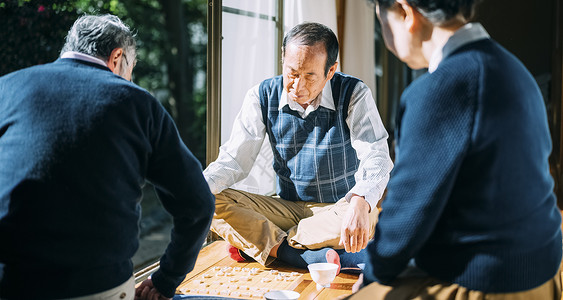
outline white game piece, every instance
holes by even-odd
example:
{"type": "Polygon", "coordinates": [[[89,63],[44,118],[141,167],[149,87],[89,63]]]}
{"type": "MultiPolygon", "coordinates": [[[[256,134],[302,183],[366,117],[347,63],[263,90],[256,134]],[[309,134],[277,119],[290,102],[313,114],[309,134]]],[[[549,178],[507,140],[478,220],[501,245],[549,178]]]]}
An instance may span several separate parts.
{"type": "Polygon", "coordinates": [[[251,293],[249,292],[244,292],[239,295],[242,297],[251,297],[251,293]]]}
{"type": "Polygon", "coordinates": [[[225,273],[226,276],[233,276],[234,274],[230,272],[225,273]]]}
{"type": "Polygon", "coordinates": [[[260,280],[263,282],[269,282],[273,281],[269,278],[265,277],[260,280]]]}
{"type": "Polygon", "coordinates": [[[249,271],[249,268],[245,267],[241,269],[243,270],[241,271],[249,271]]]}
{"type": "Polygon", "coordinates": [[[285,280],[283,279],[286,278],[282,275],[278,275],[274,278],[279,281],[285,280]]]}
{"type": "Polygon", "coordinates": [[[249,290],[249,287],[247,286],[240,286],[239,289],[244,290],[249,290]]]}
{"type": "Polygon", "coordinates": [[[297,272],[293,272],[292,271],[291,276],[297,276],[300,274],[297,272]]]}
{"type": "Polygon", "coordinates": [[[220,266],[216,266],[212,268],[217,271],[221,269],[221,267],[220,266]]]}
{"type": "Polygon", "coordinates": [[[228,295],[226,296],[230,295],[231,291],[227,290],[222,290],[220,293],[220,295],[228,295]]]}
{"type": "Polygon", "coordinates": [[[218,271],[216,274],[216,276],[224,276],[225,273],[222,271],[218,271]]]}
{"type": "Polygon", "coordinates": [[[235,282],[238,280],[236,278],[232,277],[230,279],[229,277],[229,282],[235,282]]]}
{"type": "Polygon", "coordinates": [[[238,272],[241,271],[241,267],[234,267],[234,271],[238,272]]]}
{"type": "Polygon", "coordinates": [[[243,276],[239,278],[241,282],[242,281],[249,281],[250,278],[246,276],[243,276]]]}
{"type": "Polygon", "coordinates": [[[186,288],[182,288],[181,287],[180,292],[185,293],[189,293],[190,291],[190,289],[186,288]]]}
{"type": "Polygon", "coordinates": [[[236,291],[233,291],[231,294],[231,296],[235,297],[239,297],[240,296],[240,292],[236,291]]]}
{"type": "Polygon", "coordinates": [[[211,278],[214,276],[208,273],[205,273],[205,275],[204,273],[202,277],[205,278],[211,278]]]}
{"type": "Polygon", "coordinates": [[[206,289],[200,289],[199,292],[200,293],[204,294],[208,294],[210,292],[206,289]]]}
{"type": "Polygon", "coordinates": [[[219,291],[215,289],[212,290],[208,293],[211,295],[219,295],[219,291]]]}
{"type": "Polygon", "coordinates": [[[273,269],[269,271],[271,272],[270,273],[273,275],[277,275],[278,274],[278,270],[273,269]]]}

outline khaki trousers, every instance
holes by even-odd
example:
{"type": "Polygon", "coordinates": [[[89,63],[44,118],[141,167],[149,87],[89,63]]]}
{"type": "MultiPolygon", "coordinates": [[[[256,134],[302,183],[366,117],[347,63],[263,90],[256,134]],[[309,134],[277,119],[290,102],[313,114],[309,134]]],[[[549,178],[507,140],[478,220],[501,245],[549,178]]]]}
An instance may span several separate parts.
{"type": "Polygon", "coordinates": [[[376,282],[372,283],[346,299],[359,300],[366,299],[375,300],[379,299],[392,300],[428,300],[432,299],[441,300],[542,300],[560,300],[562,295],[562,285],[561,268],[554,277],[542,285],[533,289],[525,291],[512,293],[484,293],[479,291],[471,290],[455,284],[446,283],[430,277],[416,278],[400,278],[394,281],[391,286],[382,285],[376,282]]]}
{"type": "MultiPolygon", "coordinates": [[[[319,249],[325,247],[342,248],[339,244],[342,221],[349,206],[346,200],[342,199],[336,203],[322,203],[299,201],[287,201],[277,197],[265,196],[232,189],[227,189],[216,196],[216,209],[211,229],[230,244],[242,250],[262,265],[266,265],[272,262],[273,258],[269,257],[269,251],[286,237],[290,246],[299,249],[319,249]]],[[[373,236],[377,220],[378,210],[374,209],[370,214],[371,229],[369,238],[373,236]]]]}

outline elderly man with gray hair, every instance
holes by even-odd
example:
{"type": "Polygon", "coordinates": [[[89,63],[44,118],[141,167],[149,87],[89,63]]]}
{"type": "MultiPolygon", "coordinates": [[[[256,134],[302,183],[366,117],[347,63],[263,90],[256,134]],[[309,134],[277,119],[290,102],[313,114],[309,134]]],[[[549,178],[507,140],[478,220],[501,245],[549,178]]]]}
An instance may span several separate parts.
{"type": "Polygon", "coordinates": [[[214,199],[202,175],[201,165],[182,142],[172,119],[157,100],[145,90],[130,82],[135,60],[135,39],[129,28],[116,16],[80,16],[69,32],[60,58],[52,63],[28,68],[0,77],[0,299],[40,298],[45,299],[154,299],[171,298],[187,272],[193,269],[197,255],[208,231],[214,210],[214,199]],[[174,218],[173,238],[160,261],[160,269],[138,287],[136,293],[131,258],[138,248],[138,225],[143,186],[147,180],[153,183],[164,207],[174,218]]]}

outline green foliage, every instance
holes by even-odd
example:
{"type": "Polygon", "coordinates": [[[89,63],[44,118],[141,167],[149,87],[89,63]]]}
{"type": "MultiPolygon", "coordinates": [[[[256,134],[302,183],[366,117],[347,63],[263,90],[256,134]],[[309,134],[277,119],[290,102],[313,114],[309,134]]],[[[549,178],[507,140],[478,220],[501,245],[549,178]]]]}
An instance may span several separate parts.
{"type": "Polygon", "coordinates": [[[180,68],[192,75],[189,81],[182,83],[189,85],[188,94],[181,97],[173,97],[173,86],[169,72],[171,66],[178,68],[174,51],[178,47],[171,41],[170,24],[166,17],[162,4],[167,0],[0,0],[0,76],[30,66],[52,62],[58,58],[67,32],[78,17],[84,14],[103,14],[108,13],[116,15],[136,31],[138,45],[137,64],[133,73],[133,81],[153,94],[170,112],[173,117],[185,117],[177,121],[180,133],[192,151],[201,162],[205,162],[205,126],[206,96],[204,73],[206,69],[206,22],[207,0],[182,0],[181,5],[184,17],[183,24],[179,24],[188,36],[187,48],[189,53],[188,60],[180,68]]]}
{"type": "Polygon", "coordinates": [[[38,64],[42,64],[50,62],[57,58],[68,30],[76,18],[76,13],[60,9],[52,9],[52,7],[64,7],[67,1],[49,1],[53,4],[48,6],[40,4],[34,1],[9,0],[0,2],[0,26],[2,33],[0,39],[0,76],[16,70],[38,64]]]}

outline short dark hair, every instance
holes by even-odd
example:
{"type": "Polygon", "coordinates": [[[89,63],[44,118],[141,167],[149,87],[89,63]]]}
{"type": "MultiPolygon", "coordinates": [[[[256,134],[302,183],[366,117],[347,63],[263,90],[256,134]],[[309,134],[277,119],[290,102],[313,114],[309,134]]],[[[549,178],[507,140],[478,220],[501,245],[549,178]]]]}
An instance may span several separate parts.
{"type": "Polygon", "coordinates": [[[327,55],[327,58],[325,66],[325,77],[328,73],[330,67],[334,65],[337,59],[339,49],[339,45],[336,36],[332,30],[323,24],[310,22],[305,22],[293,27],[284,37],[282,45],[282,61],[285,54],[285,49],[288,44],[293,43],[300,45],[312,46],[320,42],[324,44],[327,55]]]}
{"type": "MultiPolygon", "coordinates": [[[[456,16],[461,13],[467,21],[472,20],[475,14],[475,8],[480,0],[406,0],[409,5],[416,9],[427,19],[432,23],[439,26],[446,24],[456,16]]],[[[381,8],[388,8],[394,5],[397,1],[393,0],[375,0],[381,8]]]]}

